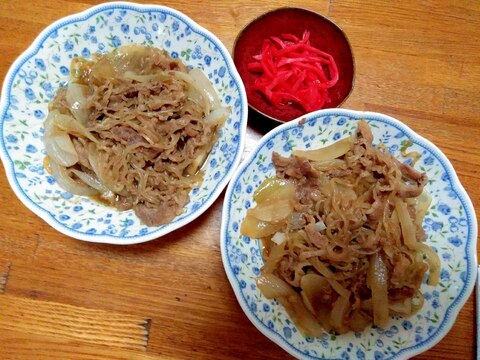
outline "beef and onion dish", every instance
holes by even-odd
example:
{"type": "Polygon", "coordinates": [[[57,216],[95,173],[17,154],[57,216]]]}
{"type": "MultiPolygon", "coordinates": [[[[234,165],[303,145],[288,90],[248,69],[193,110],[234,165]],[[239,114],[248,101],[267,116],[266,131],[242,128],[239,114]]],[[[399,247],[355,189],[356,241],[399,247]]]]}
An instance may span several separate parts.
{"type": "Polygon", "coordinates": [[[337,333],[362,330],[370,324],[385,328],[390,316],[410,316],[420,310],[423,304],[423,296],[419,288],[428,272],[428,285],[439,284],[440,261],[436,252],[425,243],[426,235],[421,225],[432,199],[424,189],[428,181],[427,176],[395,158],[382,146],[372,146],[373,137],[367,121],[361,120],[355,134],[324,148],[313,150],[294,150],[292,156],[285,157],[273,152],[272,159],[277,175],[264,181],[254,193],[255,206],[249,209],[240,230],[244,236],[262,239],[264,264],[257,279],[257,286],[265,297],[279,301],[303,334],[311,336],[321,336],[326,331],[337,333]]]}
{"type": "Polygon", "coordinates": [[[67,86],[60,88],[49,106],[49,113],[45,123],[44,141],[47,155],[45,165],[61,187],[73,194],[93,197],[121,210],[133,209],[142,222],[150,227],[167,223],[182,212],[189,199],[189,192],[202,182],[202,167],[217,138],[217,132],[229,115],[230,109],[222,106],[217,94],[209,80],[200,69],[189,69],[181,60],[170,57],[167,52],[156,48],[137,45],[128,45],[116,49],[111,53],[103,55],[96,54],[92,59],[74,58],[71,65],[71,78],[67,86]]]}

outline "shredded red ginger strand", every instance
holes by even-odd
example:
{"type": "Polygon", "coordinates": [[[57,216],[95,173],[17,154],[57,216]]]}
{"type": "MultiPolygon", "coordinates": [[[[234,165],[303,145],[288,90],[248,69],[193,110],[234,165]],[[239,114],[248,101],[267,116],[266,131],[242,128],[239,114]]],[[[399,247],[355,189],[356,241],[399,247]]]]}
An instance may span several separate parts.
{"type": "Polygon", "coordinates": [[[329,102],[328,89],[332,87],[338,82],[339,76],[336,63],[331,55],[314,47],[310,43],[310,32],[305,30],[301,39],[291,34],[283,34],[279,37],[274,36],[264,40],[261,53],[253,57],[254,60],[247,65],[249,71],[262,74],[254,81],[254,89],[261,93],[277,108],[287,105],[295,104],[301,107],[305,112],[309,112],[320,109],[329,102]]]}

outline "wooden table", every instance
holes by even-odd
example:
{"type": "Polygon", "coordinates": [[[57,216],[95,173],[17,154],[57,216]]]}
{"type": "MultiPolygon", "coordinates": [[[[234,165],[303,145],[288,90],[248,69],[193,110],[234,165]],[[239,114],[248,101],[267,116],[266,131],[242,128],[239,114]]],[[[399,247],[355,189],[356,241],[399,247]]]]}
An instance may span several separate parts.
{"type": "MultiPolygon", "coordinates": [[[[81,242],[61,235],[24,207],[10,189],[2,167],[0,183],[0,359],[103,359],[132,358],[145,359],[168,358],[182,359],[201,358],[276,359],[289,357],[286,353],[256,330],[240,309],[223,269],[220,253],[219,234],[224,193],[206,213],[187,227],[162,238],[144,244],[122,247],[81,242]]],[[[476,1],[401,1],[311,0],[295,1],[274,0],[204,1],[175,0],[163,3],[183,12],[217,35],[231,51],[237,33],[245,24],[263,12],[280,6],[297,5],[325,14],[342,27],[349,37],[355,54],[356,77],[354,91],[343,107],[361,110],[379,111],[396,117],[433,142],[448,156],[480,215],[480,40],[480,3],[476,1]]],[[[35,2],[19,0],[0,0],[0,82],[14,60],[48,24],[64,16],[81,11],[101,1],[87,0],[39,0],[35,2]]],[[[475,320],[473,294],[460,313],[452,330],[439,344],[417,358],[470,359],[475,355],[475,320]]],[[[245,154],[250,151],[259,137],[269,129],[249,126],[245,154]]]]}

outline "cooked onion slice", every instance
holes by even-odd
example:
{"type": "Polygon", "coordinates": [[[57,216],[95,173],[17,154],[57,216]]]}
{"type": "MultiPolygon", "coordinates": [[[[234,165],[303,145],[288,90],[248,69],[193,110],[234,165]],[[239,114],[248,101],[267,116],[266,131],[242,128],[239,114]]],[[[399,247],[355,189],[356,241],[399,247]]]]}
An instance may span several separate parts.
{"type": "Polygon", "coordinates": [[[327,161],[335,159],[345,154],[352,149],[354,141],[354,137],[347,137],[332,144],[328,146],[321,148],[313,150],[293,150],[293,155],[299,157],[314,161],[327,161]]]}
{"type": "Polygon", "coordinates": [[[278,262],[282,259],[285,254],[285,243],[283,242],[277,245],[272,245],[269,255],[265,262],[264,267],[263,265],[262,271],[267,274],[273,272],[278,264],[278,262]]]}
{"type": "Polygon", "coordinates": [[[188,74],[181,72],[177,71],[173,71],[172,74],[177,78],[183,81],[189,85],[189,90],[187,96],[189,98],[195,102],[199,104],[205,108],[205,115],[209,114],[213,110],[217,108],[212,107],[212,104],[205,89],[203,89],[201,85],[196,81],[188,74]]]}
{"type": "Polygon", "coordinates": [[[317,221],[314,225],[315,232],[316,231],[320,232],[326,229],[326,227],[325,223],[321,220],[317,221]]]}
{"type": "MultiPolygon", "coordinates": [[[[349,298],[341,296],[333,303],[331,314],[331,324],[337,331],[341,333],[345,332],[344,327],[344,319],[350,307],[349,298]]],[[[387,309],[387,315],[388,313],[388,307],[387,309]]]]}
{"type": "Polygon", "coordinates": [[[267,299],[276,299],[279,297],[287,297],[295,294],[295,292],[291,286],[280,278],[273,274],[267,273],[262,273],[256,280],[257,285],[259,289],[262,293],[267,299]]]}
{"type": "Polygon", "coordinates": [[[211,109],[215,110],[220,107],[221,103],[219,98],[212,84],[208,78],[203,72],[200,68],[193,68],[188,74],[196,83],[198,87],[202,90],[206,97],[209,101],[211,109]]]}
{"type": "Polygon", "coordinates": [[[240,230],[241,234],[248,237],[255,238],[262,238],[273,234],[282,228],[282,224],[278,223],[278,224],[269,223],[259,220],[252,216],[247,216],[242,223],[240,230]]]}
{"type": "Polygon", "coordinates": [[[396,197],[394,200],[395,210],[397,213],[400,224],[401,229],[404,243],[408,248],[413,250],[417,249],[419,244],[416,238],[415,230],[415,226],[408,212],[407,204],[401,199],[396,197]]]}
{"type": "Polygon", "coordinates": [[[293,290],[290,285],[278,277],[272,274],[262,274],[257,279],[257,285],[259,289],[266,298],[270,299],[274,298],[281,303],[289,315],[295,323],[302,334],[306,336],[319,337],[323,336],[324,330],[310,311],[305,306],[300,295],[293,290]]]}
{"type": "Polygon", "coordinates": [[[432,199],[429,193],[424,189],[420,196],[418,197],[417,198],[417,206],[416,211],[415,222],[417,226],[421,226],[424,218],[426,214],[427,213],[432,201],[432,199]]]}
{"type": "Polygon", "coordinates": [[[87,107],[87,98],[88,86],[79,84],[74,82],[69,84],[67,88],[66,95],[66,99],[70,107],[70,110],[75,119],[84,125],[87,123],[89,116],[90,111],[87,107]]]}
{"type": "Polygon", "coordinates": [[[324,277],[314,273],[308,273],[301,278],[300,287],[301,285],[301,296],[307,309],[316,316],[323,328],[328,331],[330,330],[330,310],[331,304],[325,302],[324,295],[329,291],[330,285],[324,277]]]}
{"type": "Polygon", "coordinates": [[[53,176],[56,180],[59,186],[68,192],[75,195],[88,196],[98,194],[97,190],[87,185],[81,181],[74,180],[70,175],[71,171],[64,167],[58,164],[53,161],[50,161],[50,167],[53,176]]]}
{"type": "Polygon", "coordinates": [[[98,143],[98,141],[85,126],[78,121],[72,116],[66,115],[60,113],[56,110],[52,111],[53,121],[56,127],[57,127],[66,133],[70,134],[84,137],[95,143],[98,143]]]}
{"type": "Polygon", "coordinates": [[[205,162],[205,161],[209,154],[210,149],[206,146],[204,146],[198,150],[198,154],[197,154],[195,159],[189,164],[185,170],[185,173],[190,176],[194,175],[201,168],[205,162]]]}
{"type": "Polygon", "coordinates": [[[291,180],[280,179],[274,178],[268,178],[262,182],[262,184],[255,190],[253,197],[256,202],[260,203],[268,199],[274,200],[277,199],[293,199],[295,195],[295,183],[291,180]]]}
{"type": "Polygon", "coordinates": [[[228,107],[219,107],[211,112],[210,114],[205,117],[205,121],[214,124],[218,127],[222,126],[230,114],[232,110],[228,107]]]}
{"type": "Polygon", "coordinates": [[[279,245],[285,241],[286,240],[286,236],[285,233],[281,232],[278,232],[274,234],[271,239],[275,244],[279,245]]]}
{"type": "Polygon", "coordinates": [[[124,74],[125,77],[134,80],[138,82],[148,82],[154,80],[156,80],[167,81],[171,79],[171,75],[168,74],[168,72],[160,71],[156,71],[147,75],[141,75],[134,71],[126,71],[124,74]]]}
{"type": "Polygon", "coordinates": [[[429,246],[423,243],[418,243],[418,251],[422,252],[426,257],[426,261],[429,266],[429,273],[428,284],[434,286],[438,285],[440,277],[441,264],[440,259],[437,253],[429,246]]]}
{"type": "Polygon", "coordinates": [[[87,185],[97,190],[101,193],[105,193],[109,192],[109,189],[101,182],[96,177],[89,174],[85,172],[74,169],[69,170],[74,174],[87,185]]]}
{"type": "Polygon", "coordinates": [[[87,152],[88,160],[97,178],[106,188],[112,192],[123,196],[127,196],[128,192],[123,188],[121,184],[115,184],[105,173],[105,169],[100,166],[101,161],[99,161],[99,158],[102,154],[93,146],[88,146],[87,152]]]}
{"type": "Polygon", "coordinates": [[[66,167],[71,166],[77,163],[79,159],[72,142],[68,133],[57,127],[55,121],[59,114],[58,111],[51,111],[44,123],[44,138],[45,150],[51,161],[66,167]]]}
{"type": "Polygon", "coordinates": [[[273,201],[265,201],[260,203],[255,207],[248,210],[248,216],[252,216],[262,221],[275,223],[280,221],[288,217],[292,213],[293,209],[293,204],[291,200],[287,198],[273,201]]]}
{"type": "Polygon", "coordinates": [[[388,309],[388,270],[381,256],[377,253],[376,253],[370,257],[370,265],[367,274],[367,284],[372,292],[373,318],[374,324],[380,327],[385,327],[388,323],[389,312],[388,309]]]}

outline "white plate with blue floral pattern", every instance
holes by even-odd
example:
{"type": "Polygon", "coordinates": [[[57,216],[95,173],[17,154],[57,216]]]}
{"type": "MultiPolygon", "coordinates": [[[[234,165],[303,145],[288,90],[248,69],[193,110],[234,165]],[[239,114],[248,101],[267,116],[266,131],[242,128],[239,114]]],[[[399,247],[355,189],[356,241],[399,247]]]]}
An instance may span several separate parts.
{"type": "Polygon", "coordinates": [[[163,6],[113,2],[93,7],[81,13],[64,18],[47,27],[32,44],[14,63],[6,76],[0,101],[0,153],[8,179],[15,193],[27,207],[59,231],[72,237],[88,241],[121,244],[139,243],[162,236],[192,221],[209,208],[225,187],[239,163],[244,144],[248,109],[244,87],[228,51],[217,37],[180,12],[163,6]],[[170,223],[159,227],[145,227],[131,211],[121,212],[84,197],[73,196],[60,188],[44,169],[43,162],[45,154],[42,140],[43,122],[48,111],[48,104],[61,84],[69,80],[69,69],[72,58],[77,56],[90,57],[94,52],[107,53],[119,46],[132,43],[149,45],[165,49],[173,58],[180,58],[189,66],[201,68],[214,85],[224,106],[231,106],[232,110],[204,167],[204,179],[200,187],[192,191],[185,211],[170,223]]]}
{"type": "Polygon", "coordinates": [[[459,311],[473,290],[477,266],[476,250],[477,228],[475,213],[471,202],[448,159],[438,148],[397,120],[383,114],[337,109],[327,109],[307,115],[303,123],[298,119],[280,126],[268,133],[236,171],[227,189],[224,203],[221,236],[221,248],[224,267],[242,309],[258,330],[295,357],[302,359],[404,359],[424,351],[438,343],[450,330],[459,311]],[[362,332],[336,335],[325,333],[322,338],[303,338],[284,310],[276,301],[264,298],[256,286],[255,281],[263,264],[259,241],[241,235],[239,229],[247,209],[253,205],[253,193],[263,180],[276,174],[271,159],[273,150],[287,157],[294,148],[305,149],[323,147],[355,131],[359,119],[366,119],[372,129],[376,144],[383,143],[394,156],[404,162],[410,161],[400,155],[402,148],[411,144],[407,151],[418,151],[422,157],[415,165],[416,169],[427,173],[430,180],[426,187],[434,200],[423,224],[427,237],[427,242],[437,250],[442,262],[441,281],[437,287],[422,285],[425,302],[421,311],[408,319],[392,317],[386,329],[369,327],[362,332]]]}

